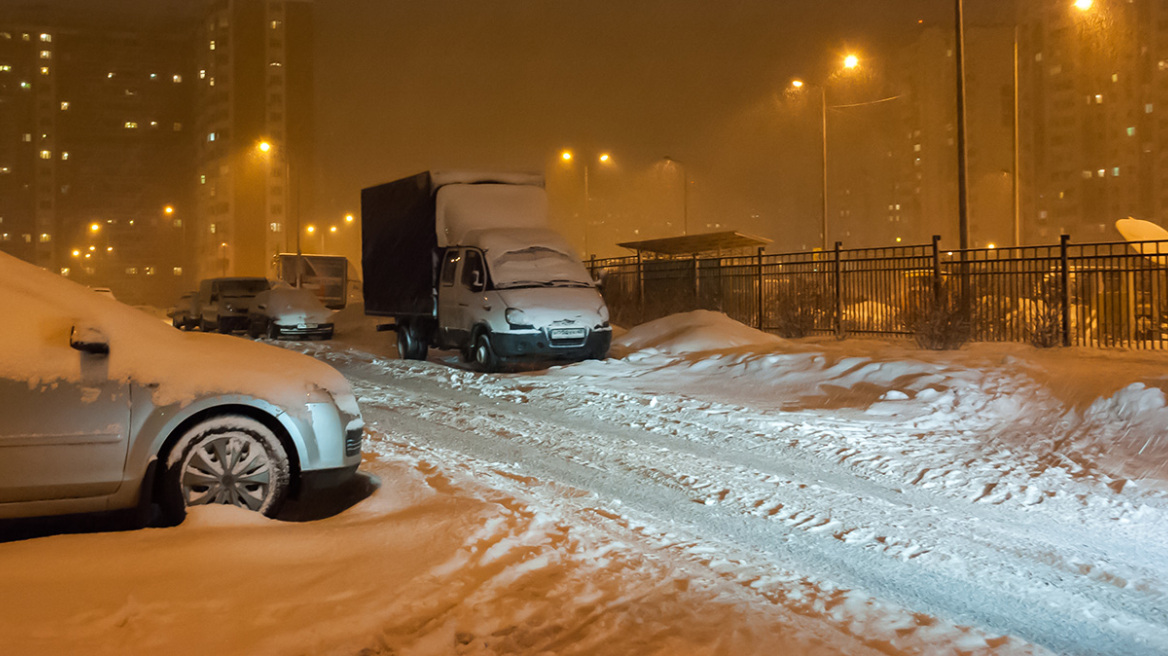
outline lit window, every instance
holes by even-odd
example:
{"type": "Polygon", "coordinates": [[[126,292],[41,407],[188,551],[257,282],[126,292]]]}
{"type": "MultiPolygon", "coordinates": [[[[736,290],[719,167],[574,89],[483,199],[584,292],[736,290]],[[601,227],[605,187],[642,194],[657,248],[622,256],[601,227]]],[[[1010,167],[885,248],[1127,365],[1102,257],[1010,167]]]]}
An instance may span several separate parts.
{"type": "Polygon", "coordinates": [[[158,126],[158,122],[156,121],[151,121],[150,124],[151,127],[156,127],[158,126]]]}
{"type": "Polygon", "coordinates": [[[1127,136],[1134,136],[1136,131],[1136,127],[1128,127],[1126,130],[1127,136]]]}
{"type": "Polygon", "coordinates": [[[177,74],[173,75],[172,79],[174,83],[181,83],[182,81],[182,76],[177,74]]]}
{"type": "Polygon", "coordinates": [[[213,76],[208,79],[209,86],[214,87],[215,85],[215,79],[213,76]]]}
{"type": "Polygon", "coordinates": [[[61,153],[61,160],[68,160],[69,158],[69,154],[66,150],[61,153]]]}
{"type": "Polygon", "coordinates": [[[1147,103],[1145,106],[1145,113],[1149,113],[1149,114],[1153,112],[1154,107],[1152,103],[1147,103]]]}
{"type": "Polygon", "coordinates": [[[279,29],[282,25],[282,21],[278,20],[273,20],[270,24],[271,29],[279,29]]]}
{"type": "Polygon", "coordinates": [[[199,79],[205,79],[206,75],[206,70],[200,70],[199,73],[199,79]]]}
{"type": "Polygon", "coordinates": [[[41,67],[39,72],[43,75],[49,75],[50,71],[49,67],[41,67]]]}
{"type": "Polygon", "coordinates": [[[52,42],[52,37],[51,35],[46,33],[42,33],[40,36],[40,41],[48,43],[52,42]]]}
{"type": "Polygon", "coordinates": [[[9,233],[4,233],[0,234],[0,241],[10,241],[10,237],[9,233]]]}
{"type": "Polygon", "coordinates": [[[52,152],[48,150],[41,150],[40,153],[40,159],[47,160],[52,158],[52,152]]]}
{"type": "Polygon", "coordinates": [[[60,274],[63,276],[68,277],[70,274],[70,268],[68,267],[62,267],[60,270],[60,274]]]}
{"type": "Polygon", "coordinates": [[[182,123],[178,122],[173,123],[173,130],[176,131],[181,131],[182,129],[182,123]]]}
{"type": "Polygon", "coordinates": [[[181,276],[183,274],[183,270],[182,267],[173,267],[172,271],[173,275],[177,276],[181,276]]]}
{"type": "Polygon", "coordinates": [[[206,175],[200,175],[200,183],[201,185],[205,185],[206,183],[206,175]]]}
{"type": "Polygon", "coordinates": [[[139,127],[138,126],[137,122],[133,121],[126,121],[124,124],[124,128],[127,129],[136,129],[139,127]]]}
{"type": "Polygon", "coordinates": [[[217,230],[217,226],[215,223],[211,223],[213,224],[210,224],[210,233],[212,234],[216,234],[217,230]]]}
{"type": "Polygon", "coordinates": [[[70,103],[67,101],[62,101],[60,104],[60,108],[62,111],[66,111],[69,109],[70,103]]]}
{"type": "Polygon", "coordinates": [[[150,77],[151,80],[155,80],[158,77],[156,73],[151,73],[149,77],[150,77]]]}
{"type": "Polygon", "coordinates": [[[1105,169],[1100,169],[1096,171],[1097,175],[1097,176],[1101,178],[1104,177],[1106,172],[1105,169]]]}
{"type": "Polygon", "coordinates": [[[124,272],[128,275],[137,275],[138,271],[137,267],[127,267],[124,272]]]}
{"type": "Polygon", "coordinates": [[[172,226],[175,228],[182,228],[183,224],[182,219],[178,218],[172,220],[172,226]]]}
{"type": "Polygon", "coordinates": [[[282,63],[278,61],[272,61],[268,63],[270,67],[282,67],[282,63]]]}
{"type": "Polygon", "coordinates": [[[207,139],[210,143],[216,141],[217,135],[215,132],[211,132],[210,134],[209,132],[207,139]]]}
{"type": "Polygon", "coordinates": [[[47,243],[51,242],[51,235],[47,233],[41,233],[38,240],[42,243],[47,243]]]}
{"type": "Polygon", "coordinates": [[[0,72],[7,72],[11,71],[11,65],[0,65],[0,72]]]}
{"type": "Polygon", "coordinates": [[[107,75],[107,79],[112,79],[115,75],[115,73],[113,72],[108,72],[107,75]]]}
{"type": "Polygon", "coordinates": [[[1111,76],[1112,81],[1114,82],[1118,82],[1118,74],[1116,73],[1111,76]]]}
{"type": "Polygon", "coordinates": [[[1113,167],[1112,172],[1113,177],[1117,177],[1120,176],[1120,167],[1113,167]]]}
{"type": "Polygon", "coordinates": [[[277,222],[270,223],[270,228],[271,232],[276,233],[281,232],[282,227],[281,223],[277,222]]]}
{"type": "Polygon", "coordinates": [[[1096,105],[1097,104],[1102,104],[1103,100],[1103,95],[1101,94],[1096,94],[1094,97],[1096,105]]]}
{"type": "Polygon", "coordinates": [[[52,52],[49,50],[41,50],[39,54],[41,59],[52,59],[52,52]]]}
{"type": "Polygon", "coordinates": [[[144,267],[144,271],[145,275],[149,276],[153,276],[155,273],[155,268],[153,267],[144,267]]]}
{"type": "Polygon", "coordinates": [[[20,84],[21,88],[26,90],[31,88],[31,84],[30,83],[26,81],[22,81],[20,84]]]}
{"type": "MultiPolygon", "coordinates": [[[[0,174],[6,174],[10,173],[10,167],[4,166],[5,167],[0,167],[0,174]]],[[[0,217],[0,223],[3,223],[3,217],[0,217]]]]}
{"type": "Polygon", "coordinates": [[[1083,170],[1081,176],[1084,179],[1090,179],[1093,175],[1091,171],[1087,170],[1083,170]]]}
{"type": "Polygon", "coordinates": [[[28,143],[26,142],[31,142],[32,138],[32,137],[31,133],[24,133],[22,136],[22,141],[28,143]]]}
{"type": "Polygon", "coordinates": [[[209,41],[209,50],[213,50],[212,51],[216,50],[216,44],[214,40],[209,41]]]}
{"type": "Polygon", "coordinates": [[[27,244],[31,244],[32,242],[32,235],[27,233],[22,235],[22,237],[23,241],[27,244]]]}

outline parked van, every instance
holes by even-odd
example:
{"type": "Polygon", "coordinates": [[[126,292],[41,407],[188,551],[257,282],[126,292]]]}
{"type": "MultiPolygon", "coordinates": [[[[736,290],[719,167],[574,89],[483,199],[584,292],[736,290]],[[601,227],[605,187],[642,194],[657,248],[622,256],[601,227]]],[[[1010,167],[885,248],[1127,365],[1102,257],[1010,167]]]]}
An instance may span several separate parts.
{"type": "Polygon", "coordinates": [[[216,330],[222,333],[247,330],[248,325],[248,312],[251,301],[259,292],[269,289],[271,285],[268,279],[260,277],[226,277],[201,280],[197,302],[197,312],[199,327],[205,332],[216,330]]]}

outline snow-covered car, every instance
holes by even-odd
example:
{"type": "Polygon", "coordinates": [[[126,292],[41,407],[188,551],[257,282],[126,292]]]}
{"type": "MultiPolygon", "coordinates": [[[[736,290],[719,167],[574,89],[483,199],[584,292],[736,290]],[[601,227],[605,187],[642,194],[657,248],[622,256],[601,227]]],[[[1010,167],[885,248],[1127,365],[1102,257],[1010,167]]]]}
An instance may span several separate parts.
{"type": "Polygon", "coordinates": [[[214,330],[225,333],[247,329],[247,315],[250,304],[255,295],[271,287],[270,281],[261,277],[222,277],[201,280],[196,300],[199,326],[204,333],[214,330]]]}
{"type": "Polygon", "coordinates": [[[248,334],[253,337],[264,335],[271,339],[283,337],[332,339],[334,329],[331,312],[313,292],[307,289],[294,287],[283,283],[276,283],[271,289],[259,293],[252,299],[248,313],[248,334]]]}
{"type": "Polygon", "coordinates": [[[136,509],[141,520],[156,502],[170,521],[181,521],[188,506],[215,503],[236,505],[274,516],[286,499],[318,493],[353,478],[361,458],[363,419],[347,380],[333,368],[310,357],[268,345],[218,335],[180,332],[145,314],[8,255],[0,253],[0,309],[22,321],[0,322],[0,518],[136,509]]]}
{"type": "Polygon", "coordinates": [[[169,313],[171,320],[173,326],[181,330],[190,330],[198,325],[198,318],[196,313],[195,304],[197,297],[197,292],[191,291],[183,294],[175,304],[169,313]]]}

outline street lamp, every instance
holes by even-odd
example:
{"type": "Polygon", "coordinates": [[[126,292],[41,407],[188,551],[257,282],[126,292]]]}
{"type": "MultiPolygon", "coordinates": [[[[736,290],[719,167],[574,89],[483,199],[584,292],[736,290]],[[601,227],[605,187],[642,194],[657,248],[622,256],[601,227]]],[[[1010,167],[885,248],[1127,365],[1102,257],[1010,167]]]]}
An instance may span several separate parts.
{"type": "MultiPolygon", "coordinates": [[[[297,258],[295,286],[300,288],[301,282],[301,271],[303,267],[302,258],[300,219],[298,208],[294,211],[291,204],[292,194],[292,183],[290,163],[290,150],[286,141],[280,154],[283,165],[283,195],[285,215],[293,214],[296,252],[297,258]]],[[[257,144],[257,149],[267,157],[270,176],[272,162],[271,151],[276,149],[274,144],[266,140],[263,140],[257,144]]],[[[270,204],[270,195],[266,193],[266,184],[265,186],[265,202],[270,204]]]]}
{"type": "MultiPolygon", "coordinates": [[[[827,113],[826,84],[812,84],[800,79],[796,79],[791,81],[791,87],[796,91],[800,91],[806,86],[818,88],[820,97],[820,120],[821,152],[821,247],[825,252],[828,248],[828,214],[827,210],[828,198],[828,161],[827,138],[827,113]]],[[[844,57],[842,65],[845,70],[855,70],[859,65],[859,57],[854,54],[849,54],[844,57]]]]}
{"type": "MultiPolygon", "coordinates": [[[[583,169],[584,213],[584,247],[585,255],[587,255],[589,250],[589,229],[591,221],[590,208],[589,173],[589,164],[584,160],[583,169]]],[[[602,165],[612,165],[612,159],[610,153],[602,153],[597,156],[597,162],[602,165]]],[[[569,150],[565,150],[561,152],[561,158],[563,162],[570,163],[574,158],[574,154],[569,150]]]]}

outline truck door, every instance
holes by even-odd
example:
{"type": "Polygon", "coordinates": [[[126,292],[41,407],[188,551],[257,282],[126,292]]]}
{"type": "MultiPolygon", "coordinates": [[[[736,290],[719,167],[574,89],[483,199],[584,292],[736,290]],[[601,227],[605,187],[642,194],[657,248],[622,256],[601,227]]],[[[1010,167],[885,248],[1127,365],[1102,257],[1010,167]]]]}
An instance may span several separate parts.
{"type": "Polygon", "coordinates": [[[462,345],[466,338],[458,327],[461,317],[459,301],[460,291],[458,283],[459,266],[462,261],[463,248],[448,248],[444,254],[438,282],[438,328],[439,342],[448,347],[457,347],[462,345]]]}
{"type": "Polygon", "coordinates": [[[486,270],[482,254],[478,249],[466,249],[463,254],[459,276],[459,283],[456,287],[458,296],[455,321],[458,329],[460,339],[466,340],[462,343],[468,343],[475,324],[484,317],[483,294],[486,288],[486,270]]]}

